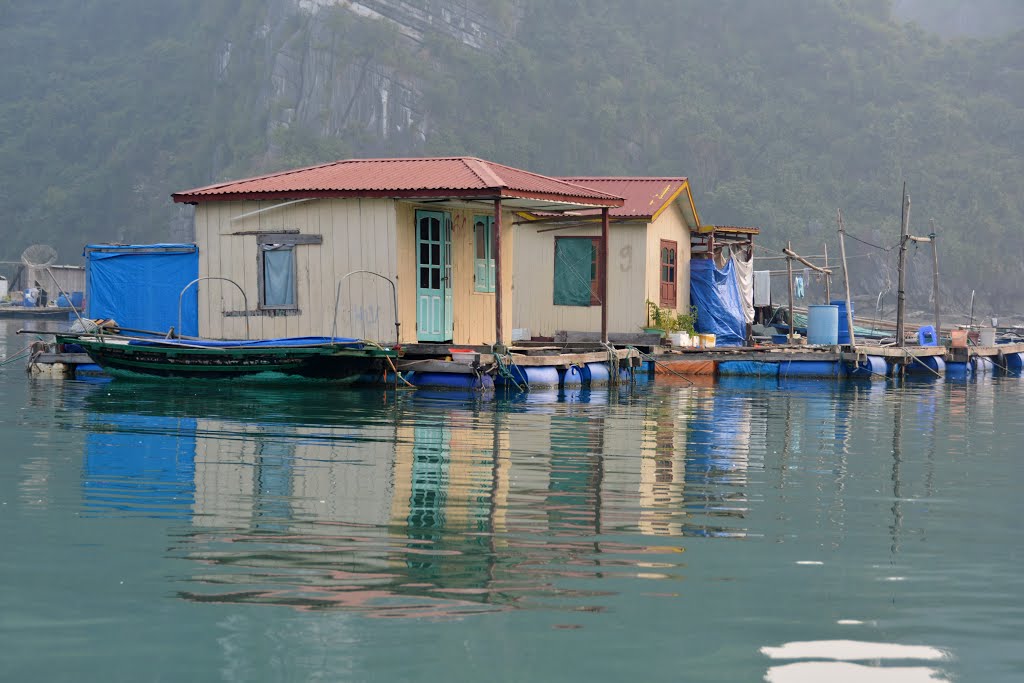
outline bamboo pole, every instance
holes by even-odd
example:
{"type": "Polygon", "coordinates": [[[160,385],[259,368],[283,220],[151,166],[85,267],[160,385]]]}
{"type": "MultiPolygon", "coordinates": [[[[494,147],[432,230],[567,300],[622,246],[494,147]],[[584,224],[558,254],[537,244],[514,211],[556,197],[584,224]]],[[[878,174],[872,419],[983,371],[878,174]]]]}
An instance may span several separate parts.
{"type": "Polygon", "coordinates": [[[906,185],[904,181],[903,192],[903,198],[901,210],[901,226],[898,265],[898,289],[897,312],[897,326],[896,330],[897,344],[901,347],[905,346],[904,332],[905,292],[905,268],[910,207],[910,200],[906,190],[906,185]]]}
{"type": "Polygon", "coordinates": [[[500,196],[494,200],[493,244],[495,252],[493,256],[495,263],[495,347],[499,353],[504,353],[505,349],[503,322],[503,290],[502,245],[502,202],[500,196]]]}
{"type": "MultiPolygon", "coordinates": [[[[790,256],[787,260],[788,290],[789,303],[788,307],[789,313],[789,329],[787,337],[789,342],[793,343],[794,325],[794,289],[793,276],[792,259],[790,256]]],[[[791,242],[787,242],[787,249],[783,251],[788,255],[792,254],[791,249],[791,242]]]]}
{"type": "Polygon", "coordinates": [[[941,328],[940,315],[939,284],[939,276],[936,237],[934,222],[932,218],[931,223],[932,231],[930,236],[932,249],[933,261],[933,299],[935,322],[935,332],[936,340],[940,339],[940,332],[941,328]]]}
{"type": "Polygon", "coordinates": [[[609,210],[606,206],[602,211],[602,225],[600,247],[598,256],[599,260],[598,271],[600,286],[601,310],[601,340],[603,344],[608,345],[608,256],[609,234],[609,210]]]}
{"type": "MultiPolygon", "coordinates": [[[[830,304],[831,300],[830,284],[831,282],[831,270],[825,277],[825,304],[830,304]]],[[[829,271],[828,257],[827,242],[824,246],[824,269],[829,271]]]]}
{"type": "Polygon", "coordinates": [[[846,314],[849,333],[850,347],[855,348],[855,339],[851,297],[845,249],[845,233],[841,210],[837,208],[837,217],[841,256],[844,277],[846,309],[846,314]]]}

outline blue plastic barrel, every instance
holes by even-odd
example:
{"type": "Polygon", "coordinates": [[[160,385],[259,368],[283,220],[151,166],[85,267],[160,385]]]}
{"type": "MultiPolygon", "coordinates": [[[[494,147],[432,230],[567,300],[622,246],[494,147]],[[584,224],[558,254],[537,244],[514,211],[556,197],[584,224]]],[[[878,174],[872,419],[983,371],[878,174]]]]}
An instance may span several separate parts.
{"type": "Polygon", "coordinates": [[[908,362],[905,368],[905,374],[910,375],[919,375],[935,377],[937,375],[945,375],[946,365],[944,359],[938,356],[930,356],[908,362]]]}
{"type": "Polygon", "coordinates": [[[84,302],[84,293],[80,291],[72,291],[70,298],[71,305],[77,309],[81,309],[84,302]]]}
{"type": "Polygon", "coordinates": [[[875,356],[868,356],[867,359],[856,364],[851,363],[847,365],[847,372],[848,376],[858,378],[877,378],[884,379],[887,374],[887,365],[883,357],[875,356]]]}
{"type": "Polygon", "coordinates": [[[608,364],[603,362],[592,362],[585,365],[586,371],[585,378],[591,385],[596,384],[607,384],[609,380],[608,364]]]}
{"type": "Polygon", "coordinates": [[[946,365],[946,371],[945,375],[947,379],[965,379],[969,377],[973,374],[973,369],[971,364],[966,362],[948,362],[946,365]]]}
{"type": "Polygon", "coordinates": [[[446,388],[459,389],[468,389],[475,388],[477,384],[477,377],[473,374],[448,373],[430,372],[413,372],[408,378],[411,383],[418,387],[446,388]]]}
{"type": "Polygon", "coordinates": [[[751,361],[723,361],[718,364],[718,375],[723,376],[758,377],[767,377],[774,378],[778,376],[779,370],[779,364],[775,362],[751,361]]]}
{"type": "Polygon", "coordinates": [[[1020,373],[1024,365],[1024,354],[1018,353],[1011,353],[1004,356],[1007,371],[1013,373],[1020,373]]]}
{"type": "MultiPolygon", "coordinates": [[[[835,300],[830,302],[831,305],[837,306],[838,325],[837,330],[837,343],[841,345],[850,344],[850,332],[846,313],[847,309],[845,300],[835,300]]],[[[854,307],[851,301],[850,312],[852,318],[854,307]]]]}
{"type": "Polygon", "coordinates": [[[562,386],[566,388],[580,388],[584,383],[583,372],[583,368],[573,365],[562,373],[562,386]]]}
{"type": "Polygon", "coordinates": [[[830,378],[837,377],[839,373],[839,361],[782,361],[779,365],[778,373],[780,378],[794,377],[803,377],[830,378]]]}
{"type": "Polygon", "coordinates": [[[808,310],[807,340],[809,345],[836,345],[838,341],[838,307],[834,305],[809,305],[808,310]]]}
{"type": "Polygon", "coordinates": [[[983,357],[975,357],[973,360],[973,368],[975,376],[982,375],[991,375],[994,371],[994,365],[991,359],[983,357]]]}
{"type": "Polygon", "coordinates": [[[70,300],[63,294],[58,296],[56,302],[56,306],[65,308],[70,306],[70,300]]]}

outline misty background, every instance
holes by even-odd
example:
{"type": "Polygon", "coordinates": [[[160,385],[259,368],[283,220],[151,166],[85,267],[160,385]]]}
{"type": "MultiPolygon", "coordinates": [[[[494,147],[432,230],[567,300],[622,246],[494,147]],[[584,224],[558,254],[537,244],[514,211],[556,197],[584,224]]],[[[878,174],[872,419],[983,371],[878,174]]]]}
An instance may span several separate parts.
{"type": "MultiPolygon", "coordinates": [[[[15,260],[30,243],[53,244],[62,263],[80,263],[84,243],[191,240],[191,208],[172,204],[170,193],[228,179],[350,157],[472,155],[550,175],[687,175],[704,224],[759,226],[761,245],[778,250],[789,240],[800,253],[838,255],[836,208],[842,209],[849,235],[850,275],[856,293],[873,301],[880,292],[894,302],[902,183],[909,185],[912,234],[938,233],[945,310],[964,312],[975,289],[980,310],[1022,315],[1024,172],[1024,4],[1016,0],[633,0],[34,0],[0,0],[0,260],[15,260]]],[[[927,245],[909,253],[909,306],[930,311],[931,255],[927,245]]]]}

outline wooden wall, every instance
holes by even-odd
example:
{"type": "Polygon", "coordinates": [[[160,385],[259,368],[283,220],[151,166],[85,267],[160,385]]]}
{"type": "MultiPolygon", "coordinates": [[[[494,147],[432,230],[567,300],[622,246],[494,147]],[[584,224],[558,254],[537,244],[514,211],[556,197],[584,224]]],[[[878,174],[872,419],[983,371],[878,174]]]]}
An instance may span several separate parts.
{"type": "MultiPolygon", "coordinates": [[[[302,202],[239,219],[244,214],[273,206],[275,202],[213,202],[197,205],[195,220],[200,276],[223,276],[238,282],[248,298],[248,310],[257,313],[249,317],[250,338],[272,338],[294,336],[322,336],[331,335],[337,284],[346,273],[362,269],[374,271],[394,280],[397,274],[397,227],[394,201],[383,199],[327,199],[302,202]],[[256,231],[297,230],[302,234],[323,235],[323,244],[295,246],[298,315],[258,315],[258,248],[256,231]]],[[[379,278],[356,274],[345,281],[338,311],[338,335],[389,341],[395,338],[391,287],[379,278]]],[[[245,337],[245,308],[241,294],[228,282],[212,280],[199,283],[199,334],[204,337],[234,339],[245,337]]]]}

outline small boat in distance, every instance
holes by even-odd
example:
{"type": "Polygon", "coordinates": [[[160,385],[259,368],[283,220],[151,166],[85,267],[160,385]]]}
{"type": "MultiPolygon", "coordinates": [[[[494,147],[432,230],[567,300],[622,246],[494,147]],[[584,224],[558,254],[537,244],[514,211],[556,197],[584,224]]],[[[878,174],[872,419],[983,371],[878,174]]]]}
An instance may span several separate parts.
{"type": "Polygon", "coordinates": [[[399,356],[399,351],[359,339],[331,337],[312,337],[269,339],[252,341],[229,341],[127,336],[119,334],[74,333],[56,333],[56,343],[67,348],[76,345],[111,376],[198,379],[274,379],[297,378],[323,380],[344,384],[381,384],[394,367],[393,359],[399,356]]]}

